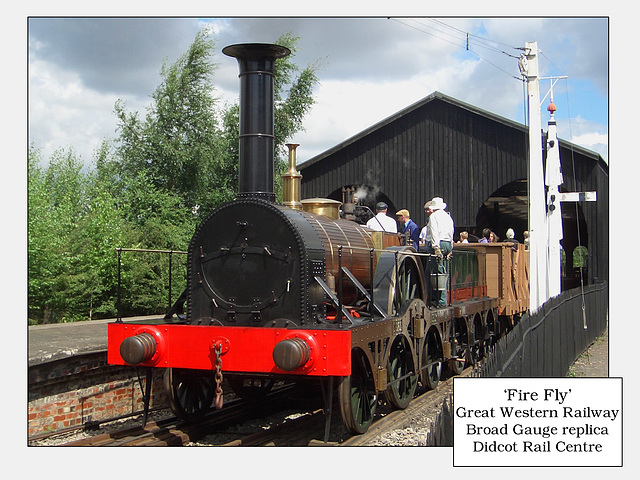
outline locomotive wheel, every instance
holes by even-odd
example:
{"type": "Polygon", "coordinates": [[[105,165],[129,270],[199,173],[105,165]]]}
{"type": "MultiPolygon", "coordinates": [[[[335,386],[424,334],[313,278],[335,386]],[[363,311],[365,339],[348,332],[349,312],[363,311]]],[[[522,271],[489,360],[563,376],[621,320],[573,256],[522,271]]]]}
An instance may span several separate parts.
{"type": "Polygon", "coordinates": [[[385,397],[390,404],[399,409],[405,409],[413,398],[416,389],[418,376],[415,373],[413,356],[405,336],[398,336],[393,343],[390,353],[387,370],[388,374],[388,383],[391,383],[385,391],[385,397]]]}
{"type": "Polygon", "coordinates": [[[421,367],[420,374],[422,383],[428,390],[432,390],[436,388],[439,382],[442,371],[442,357],[441,348],[439,348],[439,342],[435,333],[429,333],[425,341],[423,347],[421,359],[421,367]]]}
{"type": "Polygon", "coordinates": [[[178,417],[186,421],[192,421],[200,419],[210,408],[215,395],[216,386],[213,373],[205,374],[200,371],[187,369],[167,368],[164,377],[164,385],[170,407],[174,414],[178,417]]]}
{"type": "Polygon", "coordinates": [[[351,354],[352,368],[352,372],[350,376],[342,377],[338,387],[338,393],[340,409],[343,422],[346,429],[355,434],[361,434],[366,432],[373,420],[375,412],[377,397],[373,375],[368,361],[364,353],[358,349],[354,349],[351,354]]]}
{"type": "Polygon", "coordinates": [[[267,378],[247,378],[228,375],[226,377],[231,388],[236,395],[246,400],[257,401],[264,399],[270,392],[275,382],[275,380],[267,378]]]}
{"type": "Polygon", "coordinates": [[[488,344],[486,349],[488,354],[488,350],[496,344],[501,335],[500,328],[500,322],[496,321],[493,315],[492,311],[489,311],[487,317],[486,324],[487,322],[487,330],[488,336],[487,340],[488,344]]]}
{"type": "Polygon", "coordinates": [[[468,345],[468,336],[465,319],[460,318],[455,319],[452,326],[453,330],[452,335],[452,357],[448,362],[448,367],[452,374],[457,375],[461,374],[465,366],[465,361],[466,349],[468,345]]]}
{"type": "Polygon", "coordinates": [[[398,271],[396,278],[393,301],[392,305],[393,305],[392,315],[399,315],[406,304],[412,299],[416,298],[418,295],[418,283],[417,279],[416,264],[412,261],[406,260],[401,262],[398,271]]]}
{"type": "Polygon", "coordinates": [[[473,323],[472,332],[474,340],[472,345],[470,345],[470,353],[471,363],[474,365],[480,360],[486,356],[486,343],[484,337],[482,326],[480,322],[479,318],[475,318],[473,323]]]}

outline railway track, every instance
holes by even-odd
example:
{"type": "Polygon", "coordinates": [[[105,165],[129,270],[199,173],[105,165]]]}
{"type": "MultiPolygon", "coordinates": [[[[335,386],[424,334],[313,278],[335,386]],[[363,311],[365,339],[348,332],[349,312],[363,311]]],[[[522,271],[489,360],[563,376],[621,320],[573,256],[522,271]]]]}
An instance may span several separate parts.
{"type": "MultiPolygon", "coordinates": [[[[417,419],[434,418],[439,412],[442,401],[452,393],[452,377],[441,382],[437,389],[418,395],[405,410],[386,411],[380,408],[380,415],[365,434],[349,437],[342,425],[338,408],[333,407],[329,441],[324,443],[326,413],[320,408],[292,413],[281,413],[292,404],[290,399],[294,387],[290,386],[273,392],[260,404],[250,403],[240,400],[231,401],[221,410],[213,410],[198,423],[186,424],[174,417],[150,422],[144,427],[140,425],[65,443],[65,446],[273,446],[315,446],[319,445],[342,446],[358,446],[373,445],[388,432],[405,428],[417,419]],[[243,430],[236,426],[246,422],[250,422],[243,430]]],[[[472,369],[466,369],[461,376],[467,376],[472,369]]]]}
{"type": "Polygon", "coordinates": [[[229,402],[220,410],[211,410],[201,421],[194,423],[186,423],[175,417],[149,422],[144,426],[140,425],[95,435],[65,443],[64,446],[181,446],[197,440],[213,431],[263,416],[271,412],[281,409],[283,404],[291,393],[293,386],[285,386],[272,391],[264,401],[258,404],[240,399],[236,399],[229,402]]]}

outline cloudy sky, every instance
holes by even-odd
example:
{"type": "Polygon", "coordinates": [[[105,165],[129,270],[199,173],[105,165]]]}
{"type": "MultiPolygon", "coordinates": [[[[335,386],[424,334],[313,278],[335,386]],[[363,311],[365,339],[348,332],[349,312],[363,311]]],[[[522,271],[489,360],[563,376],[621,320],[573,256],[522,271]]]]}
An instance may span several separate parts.
{"type": "MultiPolygon", "coordinates": [[[[319,61],[319,85],[314,93],[317,104],[304,120],[306,130],[290,140],[300,144],[298,162],[309,159],[437,90],[457,99],[525,124],[524,89],[516,61],[526,41],[538,41],[540,76],[569,76],[554,86],[559,136],[600,153],[608,162],[609,20],[604,17],[559,18],[526,16],[494,18],[427,16],[428,11],[417,9],[414,16],[390,17],[383,16],[266,18],[212,17],[32,17],[28,19],[28,140],[40,148],[46,157],[56,149],[71,146],[88,162],[102,139],[117,137],[114,103],[121,98],[129,110],[144,114],[152,93],[159,84],[162,62],[172,63],[186,50],[200,29],[211,28],[216,44],[215,62],[219,65],[213,80],[220,102],[237,100],[239,83],[237,61],[220,53],[225,45],[246,42],[273,42],[286,31],[300,37],[295,62],[302,66],[319,61]]],[[[542,125],[546,128],[548,98],[542,106],[542,125]]],[[[541,82],[541,97],[548,92],[550,80],[541,82]]]]}

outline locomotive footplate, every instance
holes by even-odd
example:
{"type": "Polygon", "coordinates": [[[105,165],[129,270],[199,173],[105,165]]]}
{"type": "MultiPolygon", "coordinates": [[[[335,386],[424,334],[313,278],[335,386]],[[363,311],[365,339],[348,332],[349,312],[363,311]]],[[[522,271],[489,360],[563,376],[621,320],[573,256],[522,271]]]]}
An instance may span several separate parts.
{"type": "Polygon", "coordinates": [[[487,311],[498,307],[500,301],[496,298],[485,297],[477,299],[468,300],[459,305],[453,304],[452,305],[454,313],[454,317],[463,317],[487,311]]]}

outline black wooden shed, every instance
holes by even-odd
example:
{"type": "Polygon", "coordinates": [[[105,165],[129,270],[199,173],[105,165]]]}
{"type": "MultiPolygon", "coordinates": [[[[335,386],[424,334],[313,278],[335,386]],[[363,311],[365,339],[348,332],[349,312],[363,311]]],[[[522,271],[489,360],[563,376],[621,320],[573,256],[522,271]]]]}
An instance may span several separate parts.
{"type": "MultiPolygon", "coordinates": [[[[390,215],[402,208],[409,209],[413,220],[420,225],[425,223],[424,203],[435,196],[443,197],[456,224],[456,239],[460,231],[465,230],[472,235],[480,235],[483,228],[488,227],[504,239],[507,228],[512,227],[521,242],[528,227],[527,211],[528,131],[526,126],[457,100],[439,92],[435,92],[420,101],[393,115],[298,166],[302,179],[302,198],[323,197],[342,201],[343,189],[348,188],[365,193],[360,202],[372,208],[379,199],[388,202],[390,215]]],[[[597,202],[563,203],[564,250],[567,259],[563,269],[565,289],[575,286],[581,275],[589,283],[608,279],[608,249],[609,215],[608,166],[599,154],[559,139],[561,161],[564,183],[560,188],[561,192],[597,192],[597,202]]],[[[541,147],[547,144],[541,134],[541,147]]]]}

